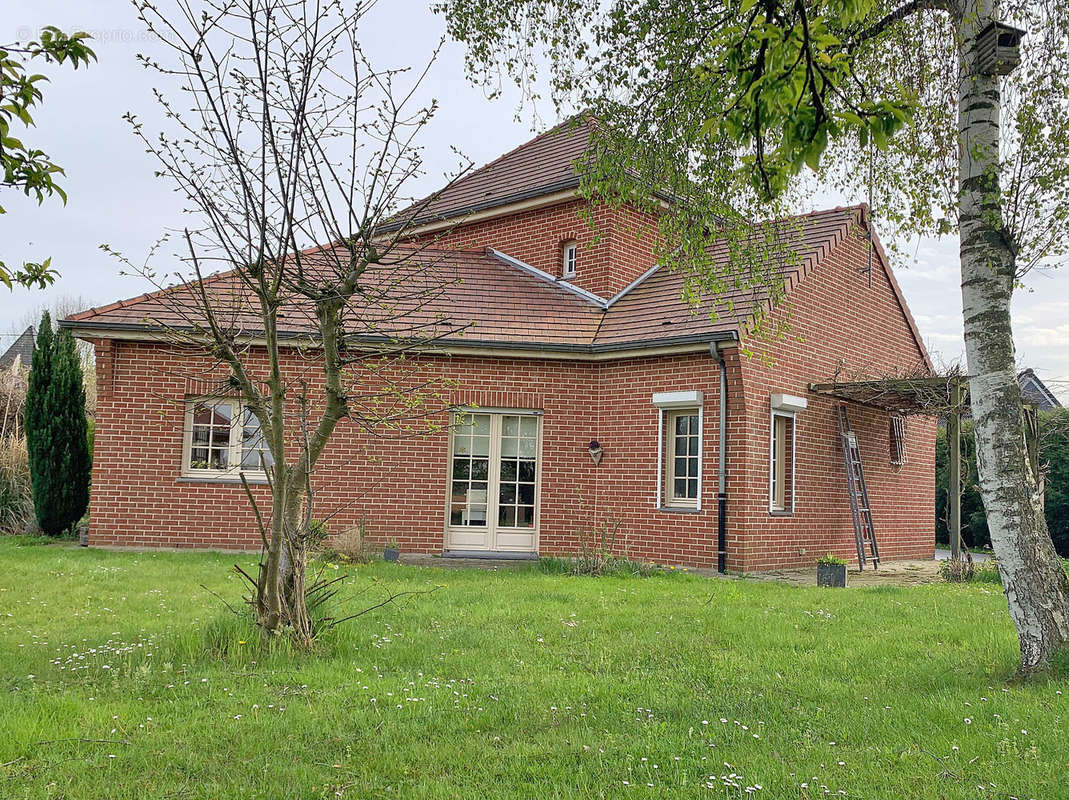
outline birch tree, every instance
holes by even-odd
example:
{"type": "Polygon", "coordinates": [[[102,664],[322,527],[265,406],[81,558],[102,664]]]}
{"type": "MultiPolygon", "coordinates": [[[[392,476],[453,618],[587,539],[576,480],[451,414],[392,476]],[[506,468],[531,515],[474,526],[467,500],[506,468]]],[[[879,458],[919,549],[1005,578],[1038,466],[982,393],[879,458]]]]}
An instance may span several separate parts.
{"type": "Polygon", "coordinates": [[[248,466],[267,475],[271,505],[262,509],[241,473],[263,548],[258,575],[246,575],[257,624],[268,633],[286,633],[302,644],[310,643],[317,629],[308,605],[332,594],[331,582],[306,580],[306,555],[324,526],[313,522],[314,470],[342,420],[370,432],[434,430],[429,420],[445,408],[444,388],[406,365],[406,355],[460,329],[432,310],[456,278],[429,252],[402,241],[409,231],[403,223],[382,234],[379,227],[405,201],[403,186],[423,168],[417,140],[438,106],[415,100],[425,72],[374,68],[359,42],[374,0],[352,3],[309,0],[175,0],[164,5],[136,0],[135,7],[148,30],[159,37],[167,56],[141,61],[160,75],[162,87],[155,92],[169,127],[153,136],[134,115],[127,115],[136,135],[159,163],[158,175],[169,180],[187,201],[190,223],[178,233],[180,270],[160,273],[118,257],[162,288],[152,322],[166,342],[191,358],[191,370],[206,376],[204,362],[219,364],[227,373],[218,390],[225,396],[237,396],[254,419],[229,421],[255,431],[260,462],[248,466]]]}
{"type": "Polygon", "coordinates": [[[661,220],[670,249],[661,258],[690,273],[690,281],[708,294],[724,284],[701,257],[711,237],[790,207],[822,179],[861,196],[870,194],[895,241],[916,235],[959,234],[965,337],[983,497],[1010,611],[1019,636],[1022,673],[1040,670],[1069,639],[1069,583],[1054,549],[1040,508],[1037,480],[1028,463],[1010,314],[1012,293],[1030,269],[1058,264],[1069,247],[1069,2],[1056,0],[748,0],[599,2],[595,0],[449,0],[440,5],[452,35],[466,44],[470,74],[493,90],[512,80],[535,99],[544,67],[556,103],[590,110],[602,121],[596,164],[584,181],[589,192],[640,203],[655,188],[676,198],[661,220]],[[1025,29],[1019,65],[987,48],[999,22],[1025,29]]]}

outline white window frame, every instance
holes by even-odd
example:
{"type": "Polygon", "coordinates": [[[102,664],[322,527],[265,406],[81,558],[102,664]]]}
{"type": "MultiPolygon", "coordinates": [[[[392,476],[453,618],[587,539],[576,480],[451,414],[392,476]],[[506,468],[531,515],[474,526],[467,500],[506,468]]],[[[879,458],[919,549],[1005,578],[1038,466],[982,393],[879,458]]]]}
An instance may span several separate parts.
{"type": "MultiPolygon", "coordinates": [[[[796,412],[773,407],[770,415],[769,456],[769,503],[768,507],[770,514],[779,515],[791,515],[795,513],[796,481],[796,460],[797,422],[796,412]],[[775,499],[775,459],[776,437],[776,418],[783,418],[791,421],[790,464],[790,496],[784,489],[784,503],[782,508],[776,506],[775,499]]],[[[785,479],[787,474],[785,468],[784,473],[785,479]]]]}
{"type": "Polygon", "coordinates": [[[451,533],[473,533],[486,532],[491,552],[537,552],[540,534],[543,457],[543,427],[544,412],[539,409],[521,409],[517,408],[465,406],[457,409],[451,414],[448,436],[444,522],[447,548],[450,543],[451,533]],[[495,469],[495,464],[501,464],[501,429],[504,416],[533,417],[537,419],[536,461],[534,507],[534,524],[532,528],[522,527],[506,527],[498,524],[500,481],[499,469],[495,469]],[[451,521],[452,499],[454,440],[454,428],[466,417],[475,414],[489,415],[491,428],[490,438],[487,501],[487,526],[453,525],[451,521]],[[499,533],[506,535],[513,534],[532,535],[531,548],[515,548],[498,540],[499,533]]]}
{"type": "Polygon", "coordinates": [[[664,510],[701,511],[703,491],[704,426],[703,405],[703,395],[701,391],[691,390],[674,392],[654,393],[651,399],[652,403],[658,410],[658,430],[656,508],[664,510]],[[670,493],[666,492],[667,480],[667,451],[665,433],[668,414],[690,410],[698,414],[698,481],[696,502],[683,504],[676,501],[670,501],[670,493]]]}
{"type": "Polygon", "coordinates": [[[257,480],[266,480],[266,471],[262,469],[241,469],[244,420],[247,404],[238,398],[200,397],[186,398],[183,436],[181,473],[183,477],[225,480],[240,480],[241,475],[257,480]],[[216,405],[225,403],[230,405],[232,411],[229,447],[228,468],[224,470],[201,468],[195,468],[191,466],[193,444],[192,440],[194,408],[201,403],[216,405]]]}
{"type": "Polygon", "coordinates": [[[561,244],[562,266],[562,278],[573,278],[577,276],[578,244],[576,241],[566,241],[561,244]]]}
{"type": "Polygon", "coordinates": [[[890,463],[894,466],[902,466],[907,462],[906,441],[906,417],[899,415],[891,415],[889,425],[890,449],[890,463]]]}

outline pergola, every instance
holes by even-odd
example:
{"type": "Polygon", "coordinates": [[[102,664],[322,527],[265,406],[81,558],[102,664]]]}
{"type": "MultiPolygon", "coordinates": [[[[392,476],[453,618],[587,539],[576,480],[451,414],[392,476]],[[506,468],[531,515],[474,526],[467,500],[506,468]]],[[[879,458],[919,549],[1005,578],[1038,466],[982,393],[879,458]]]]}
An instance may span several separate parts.
{"type": "MultiPolygon", "coordinates": [[[[870,380],[810,384],[809,388],[811,392],[845,401],[875,407],[897,415],[938,415],[946,417],[949,454],[948,497],[948,522],[951,557],[956,560],[960,559],[961,533],[961,417],[970,413],[967,376],[955,373],[946,375],[911,377],[892,377],[870,380]]],[[[1033,467],[1038,475],[1038,419],[1035,407],[1026,405],[1026,436],[1029,454],[1033,467]]]]}

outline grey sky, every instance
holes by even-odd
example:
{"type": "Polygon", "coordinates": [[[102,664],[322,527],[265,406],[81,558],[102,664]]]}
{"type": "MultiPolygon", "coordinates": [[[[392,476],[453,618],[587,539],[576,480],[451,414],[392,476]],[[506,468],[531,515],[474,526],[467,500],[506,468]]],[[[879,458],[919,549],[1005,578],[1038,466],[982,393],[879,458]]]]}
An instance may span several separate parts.
{"type": "MultiPolygon", "coordinates": [[[[51,255],[62,277],[45,292],[20,289],[8,293],[0,286],[0,351],[12,341],[8,334],[33,308],[65,296],[80,297],[90,304],[102,304],[151,289],[142,278],[120,276],[118,263],[98,248],[105,242],[139,262],[162,231],[182,225],[181,200],[164,180],[153,178],[153,164],[120,117],[130,110],[151,124],[156,112],[150,89],[160,78],[137,65],[137,52],[152,53],[156,45],[144,35],[129,4],[123,0],[4,0],[5,12],[0,23],[0,42],[24,40],[44,24],[92,32],[99,62],[78,72],[53,67],[31,140],[67,170],[68,205],[54,198],[40,207],[27,198],[8,192],[3,199],[9,213],[0,217],[0,246],[7,264],[51,255]]],[[[464,79],[461,48],[447,43],[426,84],[427,94],[440,100],[441,110],[423,140],[428,171],[410,193],[431,192],[457,163],[452,145],[478,165],[487,162],[532,136],[529,114],[517,122],[515,95],[492,101],[464,79]]],[[[1020,366],[1030,366],[1069,405],[1069,269],[1032,274],[1014,301],[1014,324],[1020,366]]],[[[919,242],[913,264],[896,272],[923,337],[937,362],[950,363],[962,357],[961,310],[956,239],[919,242]]],[[[443,32],[443,21],[429,11],[427,0],[389,0],[379,5],[366,27],[365,46],[376,65],[401,67],[425,60],[443,32]]],[[[836,204],[836,199],[818,195],[813,207],[836,204]]],[[[542,108],[545,123],[554,121],[551,108],[542,108]]]]}

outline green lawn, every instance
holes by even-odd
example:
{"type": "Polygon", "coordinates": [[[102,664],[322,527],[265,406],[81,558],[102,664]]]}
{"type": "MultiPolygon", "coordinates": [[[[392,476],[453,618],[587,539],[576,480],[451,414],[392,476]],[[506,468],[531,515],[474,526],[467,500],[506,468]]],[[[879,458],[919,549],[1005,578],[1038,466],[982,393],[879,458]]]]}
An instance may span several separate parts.
{"type": "Polygon", "coordinates": [[[1017,646],[998,585],[858,590],[799,589],[761,582],[709,580],[686,576],[593,579],[546,575],[533,566],[517,572],[450,571],[379,564],[351,569],[348,605],[365,606],[386,586],[396,590],[442,586],[437,592],[394,604],[338,630],[321,658],[265,654],[234,629],[236,621],[204,587],[232,601],[241,589],[227,568],[244,555],[97,552],[0,539],[0,798],[453,798],[650,797],[885,798],[1069,798],[1069,681],[1012,682],[1017,646]],[[230,641],[225,659],[210,643],[230,641]]]}

